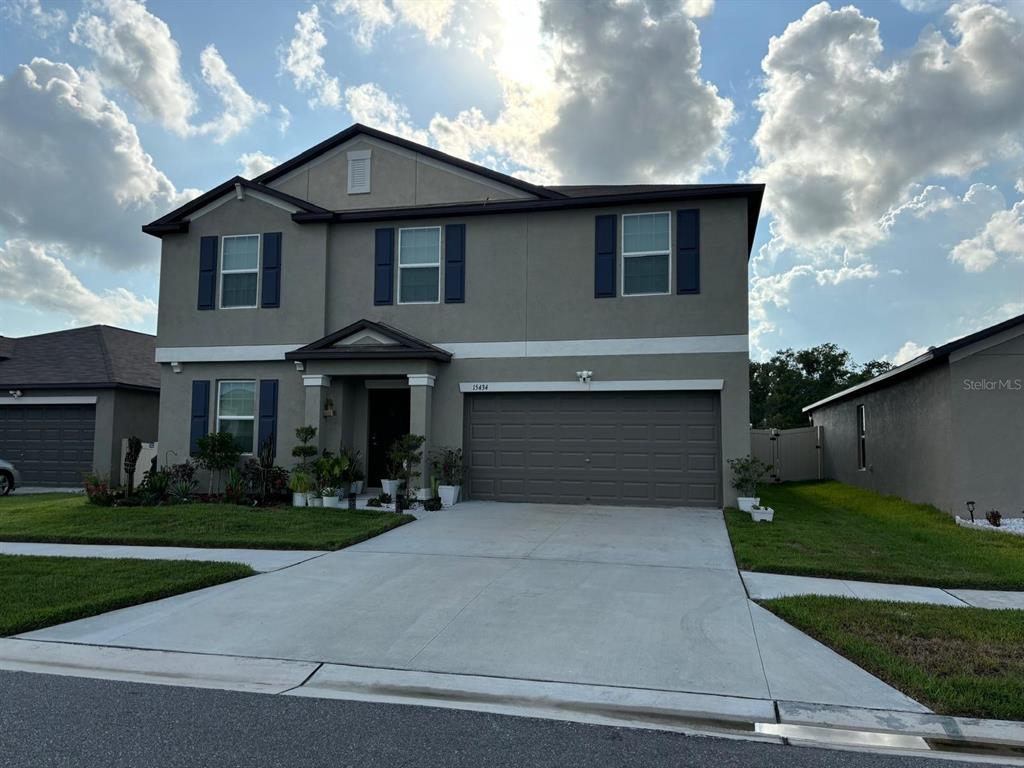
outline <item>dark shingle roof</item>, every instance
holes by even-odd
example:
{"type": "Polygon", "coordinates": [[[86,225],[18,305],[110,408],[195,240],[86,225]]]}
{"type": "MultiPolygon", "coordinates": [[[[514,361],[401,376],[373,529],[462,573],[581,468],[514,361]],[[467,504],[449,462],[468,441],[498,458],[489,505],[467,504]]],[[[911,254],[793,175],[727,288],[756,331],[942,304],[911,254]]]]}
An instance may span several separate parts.
{"type": "Polygon", "coordinates": [[[160,367],[155,361],[155,336],[102,325],[93,326],[18,338],[0,337],[0,389],[39,387],[58,388],[107,387],[120,386],[159,389],[160,367]]]}

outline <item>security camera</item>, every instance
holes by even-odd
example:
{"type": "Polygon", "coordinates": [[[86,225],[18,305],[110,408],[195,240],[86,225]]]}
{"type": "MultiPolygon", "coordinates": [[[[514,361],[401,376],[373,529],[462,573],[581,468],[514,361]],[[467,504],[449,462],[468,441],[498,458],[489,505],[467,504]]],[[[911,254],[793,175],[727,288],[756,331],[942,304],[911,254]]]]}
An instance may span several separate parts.
{"type": "Polygon", "coordinates": [[[15,398],[15,399],[19,398],[23,395],[22,394],[21,390],[9,390],[9,395],[15,398]]]}

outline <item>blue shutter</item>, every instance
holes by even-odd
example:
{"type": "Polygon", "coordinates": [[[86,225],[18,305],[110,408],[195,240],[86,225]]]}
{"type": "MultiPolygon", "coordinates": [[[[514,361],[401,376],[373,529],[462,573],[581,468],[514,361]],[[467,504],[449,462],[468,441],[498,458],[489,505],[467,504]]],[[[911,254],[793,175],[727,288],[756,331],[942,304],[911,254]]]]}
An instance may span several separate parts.
{"type": "Polygon", "coordinates": [[[677,210],[677,294],[700,294],[700,210],[677,210]]]}
{"type": "Polygon", "coordinates": [[[278,380],[260,380],[259,385],[259,414],[257,451],[260,451],[267,438],[272,438],[272,455],[276,454],[277,407],[278,393],[278,380]]]}
{"type": "Polygon", "coordinates": [[[595,298],[615,297],[617,293],[616,286],[616,259],[617,255],[616,238],[616,215],[600,215],[595,217],[595,298]]]}
{"type": "Polygon", "coordinates": [[[265,308],[280,308],[281,260],[282,233],[277,233],[267,233],[263,235],[263,255],[261,301],[261,306],[265,308]]]}
{"type": "Polygon", "coordinates": [[[198,454],[198,440],[208,434],[209,425],[210,380],[193,380],[192,387],[190,446],[190,455],[194,456],[198,454]]]}
{"type": "Polygon", "coordinates": [[[394,257],[394,240],[395,236],[393,228],[384,228],[375,230],[375,260],[374,305],[389,305],[393,303],[394,257]]]}
{"type": "Polygon", "coordinates": [[[463,303],[465,299],[465,224],[451,224],[445,226],[445,303],[463,303]]]}
{"type": "Polygon", "coordinates": [[[202,310],[211,310],[215,308],[216,294],[218,248],[218,236],[203,236],[200,242],[200,255],[197,309],[202,310]]]}

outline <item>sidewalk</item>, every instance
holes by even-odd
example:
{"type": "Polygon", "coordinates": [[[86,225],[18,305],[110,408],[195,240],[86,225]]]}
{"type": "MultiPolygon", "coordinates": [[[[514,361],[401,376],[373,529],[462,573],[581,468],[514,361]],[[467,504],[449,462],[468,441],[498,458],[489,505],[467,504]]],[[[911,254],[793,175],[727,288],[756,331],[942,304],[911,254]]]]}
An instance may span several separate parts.
{"type": "Polygon", "coordinates": [[[105,558],[156,559],[244,563],[257,572],[271,572],[292,566],[323,555],[324,551],[195,548],[155,546],[85,545],[73,544],[0,542],[0,555],[19,555],[105,558]]]}
{"type": "Polygon", "coordinates": [[[743,571],[741,575],[749,596],[752,600],[760,600],[803,595],[817,595],[847,597],[868,600],[875,600],[996,609],[1024,609],[1024,592],[965,589],[944,589],[933,587],[877,583],[743,571]]]}

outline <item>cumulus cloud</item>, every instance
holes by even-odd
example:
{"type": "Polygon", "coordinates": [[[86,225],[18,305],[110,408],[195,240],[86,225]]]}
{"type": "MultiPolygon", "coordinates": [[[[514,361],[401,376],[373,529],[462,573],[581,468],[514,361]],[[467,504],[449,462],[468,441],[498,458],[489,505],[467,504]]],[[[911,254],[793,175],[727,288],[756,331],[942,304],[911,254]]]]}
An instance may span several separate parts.
{"type": "Polygon", "coordinates": [[[950,260],[961,265],[968,272],[981,272],[996,264],[1001,255],[1024,260],[1024,201],[1019,201],[1009,209],[997,211],[977,234],[958,243],[949,254],[950,260]]]}
{"type": "Polygon", "coordinates": [[[105,95],[97,78],[87,71],[80,72],[67,64],[37,58],[27,65],[22,65],[0,83],[0,179],[0,228],[7,237],[29,239],[46,245],[61,244],[70,258],[93,257],[119,268],[154,263],[159,243],[141,233],[139,227],[197,194],[197,190],[179,191],[142,148],[136,129],[122,109],[105,95]]]}
{"type": "Polygon", "coordinates": [[[275,158],[260,151],[256,151],[249,153],[245,153],[238,158],[238,164],[241,170],[241,174],[244,178],[251,179],[267,171],[276,166],[278,162],[275,158]]]}
{"type": "Polygon", "coordinates": [[[380,30],[392,27],[398,22],[406,24],[419,31],[427,41],[433,43],[445,40],[444,35],[451,22],[455,5],[454,0],[333,0],[333,10],[340,15],[350,15],[355,21],[352,36],[363,49],[372,47],[375,37],[380,30]]]}
{"type": "Polygon", "coordinates": [[[65,11],[59,8],[47,10],[42,7],[40,0],[8,0],[0,5],[3,15],[17,23],[31,26],[41,37],[46,38],[53,33],[61,31],[66,25],[68,20],[65,11]]]}
{"type": "Polygon", "coordinates": [[[293,37],[284,53],[281,63],[284,70],[291,75],[296,89],[313,94],[308,103],[311,108],[324,107],[336,109],[342,105],[341,89],[338,78],[327,74],[322,50],[328,43],[321,24],[319,7],[314,4],[305,12],[298,12],[293,37]]]}
{"type": "Polygon", "coordinates": [[[98,293],[87,288],[69,269],[65,263],[40,244],[22,239],[12,239],[0,245],[0,271],[5,277],[0,283],[0,299],[26,305],[45,313],[56,313],[65,317],[73,323],[82,325],[96,323],[124,326],[137,326],[153,319],[158,307],[152,299],[141,297],[123,288],[110,288],[98,293]]]}
{"type": "Polygon", "coordinates": [[[691,18],[675,7],[636,0],[603,0],[594,3],[548,2],[543,7],[543,30],[557,39],[559,47],[557,78],[568,94],[558,109],[558,122],[542,138],[566,176],[577,182],[641,181],[690,181],[727,159],[727,130],[734,118],[733,102],[719,95],[716,87],[702,78],[699,30],[691,18]],[[654,85],[650,79],[653,71],[667,74],[654,85]]]}
{"type": "Polygon", "coordinates": [[[96,70],[104,84],[128,94],[147,118],[160,122],[164,127],[180,136],[210,135],[218,142],[223,142],[244,130],[259,116],[267,112],[269,107],[243,90],[214,45],[207,46],[200,55],[201,74],[204,82],[217,96],[222,105],[222,113],[217,117],[198,125],[193,124],[193,117],[198,110],[197,96],[182,74],[180,50],[166,23],[135,0],[101,0],[87,6],[72,28],[70,39],[94,52],[96,70]]]}
{"type": "Polygon", "coordinates": [[[947,12],[953,43],[937,30],[926,31],[907,55],[885,64],[878,22],[851,5],[835,11],[825,2],[814,6],[771,42],[763,62],[764,88],[756,104],[763,115],[753,141],[759,159],[750,177],[767,183],[765,206],[778,220],[780,233],[790,242],[809,244],[833,241],[864,245],[882,238],[878,220],[904,201],[913,182],[933,176],[964,176],[996,157],[1021,153],[1020,134],[1024,124],[1024,26],[1003,8],[984,4],[955,5],[947,12]]]}
{"type": "Polygon", "coordinates": [[[891,358],[891,362],[895,365],[899,366],[916,358],[928,351],[928,347],[920,345],[908,339],[891,358]]]}
{"type": "Polygon", "coordinates": [[[714,10],[715,0],[682,0],[682,9],[685,14],[694,18],[704,18],[710,16],[714,10]]]}
{"type": "Polygon", "coordinates": [[[345,90],[345,104],[346,108],[355,121],[423,144],[430,143],[427,132],[417,129],[412,123],[407,109],[401,104],[395,101],[375,83],[367,83],[357,86],[350,87],[345,90]]]}
{"type": "Polygon", "coordinates": [[[279,117],[278,128],[281,134],[287,133],[287,132],[291,124],[291,112],[283,105],[278,105],[278,111],[279,117]]]}

